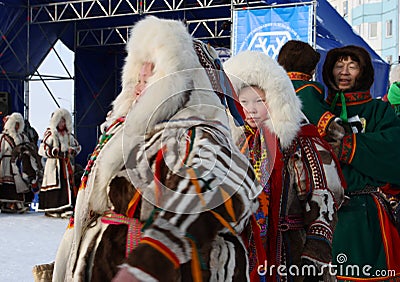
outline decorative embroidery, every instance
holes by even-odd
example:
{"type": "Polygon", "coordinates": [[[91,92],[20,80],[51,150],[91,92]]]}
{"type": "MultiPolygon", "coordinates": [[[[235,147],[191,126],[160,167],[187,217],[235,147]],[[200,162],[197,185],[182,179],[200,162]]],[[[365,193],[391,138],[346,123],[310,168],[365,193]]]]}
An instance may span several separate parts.
{"type": "Polygon", "coordinates": [[[83,175],[81,179],[81,183],[79,189],[85,189],[87,185],[88,176],[90,173],[95,161],[103,147],[106,145],[113,135],[114,134],[107,134],[111,129],[119,126],[124,123],[125,119],[125,117],[121,117],[121,118],[116,119],[107,129],[103,134],[90,157],[90,158],[85,168],[83,175]]]}
{"type": "Polygon", "coordinates": [[[118,225],[123,224],[128,225],[128,230],[126,238],[126,248],[125,257],[128,258],[129,254],[133,249],[135,247],[139,244],[141,236],[141,231],[142,225],[140,221],[136,218],[129,218],[121,214],[118,214],[111,210],[106,212],[105,212],[103,217],[101,218],[101,222],[107,224],[118,225]]]}
{"type": "MultiPolygon", "coordinates": [[[[351,106],[366,103],[372,100],[372,97],[369,90],[368,91],[362,92],[354,92],[344,93],[345,100],[347,106],[351,106]]],[[[336,93],[330,94],[329,94],[326,100],[330,105],[333,101],[335,97],[336,93]]],[[[336,105],[338,106],[342,106],[342,104],[340,100],[338,100],[336,105]]]]}
{"type": "Polygon", "coordinates": [[[326,134],[326,129],[330,122],[335,116],[335,115],[328,111],[326,111],[321,117],[318,122],[317,126],[318,132],[321,137],[324,137],[326,134]]]}
{"type": "Polygon", "coordinates": [[[323,240],[327,240],[330,245],[332,243],[333,233],[330,227],[325,223],[321,221],[316,221],[310,226],[307,233],[307,237],[316,237],[316,239],[323,240]]]}
{"type": "Polygon", "coordinates": [[[342,144],[341,152],[339,153],[340,159],[339,157],[340,161],[350,164],[352,160],[355,152],[356,136],[355,134],[349,134],[351,135],[346,135],[343,137],[342,144]]]}
{"type": "Polygon", "coordinates": [[[307,81],[311,80],[312,76],[304,73],[298,72],[289,72],[287,73],[290,79],[293,80],[302,80],[307,81]]]}

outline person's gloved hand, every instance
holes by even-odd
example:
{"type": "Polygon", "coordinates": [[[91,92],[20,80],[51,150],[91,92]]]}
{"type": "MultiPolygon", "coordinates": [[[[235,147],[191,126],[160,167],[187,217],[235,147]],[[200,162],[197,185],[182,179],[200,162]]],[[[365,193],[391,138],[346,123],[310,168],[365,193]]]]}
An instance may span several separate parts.
{"type": "Polygon", "coordinates": [[[333,140],[338,141],[336,140],[341,140],[344,136],[345,135],[345,131],[344,127],[339,124],[336,120],[334,120],[330,122],[326,131],[326,135],[325,137],[328,142],[333,140]]]}

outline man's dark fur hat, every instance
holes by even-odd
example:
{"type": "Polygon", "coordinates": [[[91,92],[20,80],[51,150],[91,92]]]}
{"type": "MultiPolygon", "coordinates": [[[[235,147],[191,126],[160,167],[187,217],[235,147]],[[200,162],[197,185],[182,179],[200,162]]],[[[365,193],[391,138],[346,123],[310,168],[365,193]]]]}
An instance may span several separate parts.
{"type": "Polygon", "coordinates": [[[353,60],[359,63],[360,69],[360,73],[356,80],[354,88],[348,91],[364,91],[370,89],[374,81],[374,70],[371,59],[370,55],[364,48],[357,46],[352,45],[348,45],[343,47],[331,49],[327,54],[323,67],[323,73],[322,71],[323,79],[325,84],[328,88],[329,92],[336,92],[339,90],[335,83],[333,75],[333,69],[336,62],[345,58],[349,57],[353,60]]]}
{"type": "Polygon", "coordinates": [[[279,64],[288,72],[299,72],[307,74],[312,75],[320,59],[320,54],[315,50],[307,43],[301,41],[295,40],[290,40],[283,45],[280,51],[277,59],[279,64]]]}

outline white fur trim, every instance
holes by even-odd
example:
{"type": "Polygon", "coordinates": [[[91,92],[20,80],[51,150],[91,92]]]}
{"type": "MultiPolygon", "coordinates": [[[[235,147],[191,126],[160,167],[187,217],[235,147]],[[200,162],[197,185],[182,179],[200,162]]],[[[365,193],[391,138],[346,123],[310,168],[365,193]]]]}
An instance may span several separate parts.
{"type": "Polygon", "coordinates": [[[285,148],[290,145],[300,128],[300,124],[303,116],[301,109],[301,101],[296,95],[290,79],[284,69],[274,60],[263,53],[252,51],[244,51],[231,58],[224,63],[224,67],[225,71],[229,77],[236,92],[249,85],[253,85],[257,86],[265,92],[266,102],[269,108],[270,119],[265,122],[270,131],[276,134],[280,141],[281,146],[285,148]]]}
{"type": "Polygon", "coordinates": [[[54,141],[53,147],[58,147],[61,143],[61,151],[64,152],[68,151],[70,138],[70,134],[72,133],[72,119],[71,115],[69,111],[63,108],[60,108],[53,112],[51,116],[49,127],[51,132],[53,136],[53,143],[54,141]],[[68,133],[64,136],[61,136],[58,132],[57,127],[62,118],[64,118],[66,124],[66,128],[68,133]]]}
{"type": "Polygon", "coordinates": [[[27,141],[23,134],[24,126],[25,126],[23,117],[20,113],[16,112],[8,116],[8,118],[4,126],[4,132],[13,138],[15,145],[18,145],[22,143],[27,141]],[[19,123],[19,127],[18,131],[15,131],[15,127],[16,123],[19,123]]]}
{"type": "Polygon", "coordinates": [[[58,131],[57,130],[57,128],[58,124],[62,118],[64,118],[66,123],[66,126],[68,133],[72,133],[72,119],[71,115],[69,111],[63,108],[60,108],[53,112],[53,113],[50,120],[50,126],[49,126],[52,132],[58,131]]]}
{"type": "MultiPolygon", "coordinates": [[[[163,89],[162,93],[155,95],[149,94],[150,88],[146,92],[147,96],[151,96],[150,101],[143,101],[143,103],[149,103],[152,109],[155,105],[159,105],[168,98],[172,98],[172,94],[180,93],[182,89],[181,85],[186,85],[192,78],[188,76],[178,75],[170,75],[182,70],[201,67],[193,47],[192,38],[183,23],[178,21],[173,20],[159,19],[153,16],[149,16],[135,24],[130,33],[130,38],[126,46],[128,54],[126,58],[122,73],[122,90],[113,103],[113,111],[112,116],[117,117],[126,115],[135,99],[134,90],[142,64],[145,62],[152,62],[154,65],[154,75],[147,80],[149,86],[156,81],[158,85],[156,90],[163,89]],[[172,79],[176,83],[171,83],[172,79]]],[[[182,104],[182,95],[177,95],[172,99],[176,100],[176,106],[170,109],[166,115],[176,112],[177,107],[182,104]]],[[[141,100],[148,100],[144,97],[140,97],[141,100]]]]}
{"type": "Polygon", "coordinates": [[[15,112],[10,115],[9,116],[4,126],[4,128],[5,132],[11,135],[21,134],[23,132],[24,128],[25,125],[23,116],[20,113],[16,112],[15,112]],[[15,132],[15,124],[18,123],[19,123],[19,128],[17,132],[15,132]]]}

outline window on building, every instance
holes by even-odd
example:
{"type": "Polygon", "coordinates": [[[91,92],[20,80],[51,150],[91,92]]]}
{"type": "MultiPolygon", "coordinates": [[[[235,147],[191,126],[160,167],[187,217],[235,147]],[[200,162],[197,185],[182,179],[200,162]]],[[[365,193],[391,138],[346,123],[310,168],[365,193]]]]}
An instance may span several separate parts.
{"type": "Polygon", "coordinates": [[[392,62],[392,55],[390,55],[386,57],[386,60],[388,64],[391,64],[392,62]]]}
{"type": "Polygon", "coordinates": [[[355,33],[360,34],[361,26],[359,25],[357,25],[353,27],[354,32],[357,32],[355,33]]]}
{"type": "Polygon", "coordinates": [[[391,37],[392,35],[392,20],[387,20],[386,23],[386,37],[391,37]]]}
{"type": "Polygon", "coordinates": [[[369,25],[369,38],[376,38],[377,36],[377,23],[375,22],[367,24],[369,25]]]}
{"type": "Polygon", "coordinates": [[[343,16],[346,16],[348,13],[348,1],[344,1],[343,4],[343,16]]]}

